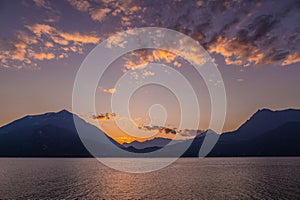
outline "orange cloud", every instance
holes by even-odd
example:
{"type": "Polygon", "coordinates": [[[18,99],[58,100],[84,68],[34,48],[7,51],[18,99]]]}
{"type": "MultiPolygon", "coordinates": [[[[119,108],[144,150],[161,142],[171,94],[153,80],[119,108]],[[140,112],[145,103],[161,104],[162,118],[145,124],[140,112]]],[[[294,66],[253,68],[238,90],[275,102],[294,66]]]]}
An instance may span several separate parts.
{"type": "Polygon", "coordinates": [[[96,44],[101,40],[94,33],[86,34],[75,32],[71,33],[63,31],[46,24],[35,24],[33,25],[28,25],[24,26],[30,31],[28,33],[24,31],[17,31],[16,40],[8,41],[3,45],[1,45],[0,54],[0,60],[2,65],[6,67],[13,67],[18,69],[26,67],[27,68],[33,68],[38,65],[34,61],[39,61],[55,59],[60,59],[68,57],[68,53],[65,53],[70,51],[81,54],[84,52],[84,44],[96,44]]]}
{"type": "Polygon", "coordinates": [[[225,59],[225,63],[229,65],[233,65],[248,66],[252,64],[255,65],[270,64],[275,63],[282,64],[283,66],[298,62],[300,62],[299,56],[300,55],[296,53],[287,55],[286,60],[285,57],[288,52],[279,53],[281,52],[274,52],[274,50],[270,50],[266,52],[251,41],[242,41],[237,37],[230,39],[220,36],[214,43],[210,45],[208,51],[211,53],[217,53],[223,55],[225,59]]]}
{"type": "Polygon", "coordinates": [[[45,45],[46,47],[50,47],[49,48],[54,46],[53,43],[49,42],[46,42],[45,45]]]}
{"type": "Polygon", "coordinates": [[[17,34],[17,39],[25,43],[26,44],[34,44],[38,43],[38,41],[35,37],[31,37],[26,34],[25,32],[21,31],[20,30],[17,34]]]}
{"type": "Polygon", "coordinates": [[[61,54],[57,57],[60,59],[67,58],[68,56],[68,54],[64,53],[61,54]]]}
{"type": "Polygon", "coordinates": [[[56,29],[48,25],[44,24],[36,24],[31,26],[27,25],[26,27],[30,30],[36,35],[39,37],[41,37],[42,34],[51,34],[51,32],[56,30],[56,29]]]}
{"type": "Polygon", "coordinates": [[[107,42],[106,46],[107,48],[111,48],[115,46],[118,47],[125,48],[125,46],[127,43],[127,41],[121,36],[113,35],[107,39],[107,42]]]}
{"type": "Polygon", "coordinates": [[[112,94],[116,92],[116,89],[115,88],[112,88],[108,89],[104,89],[101,91],[106,92],[112,94]]]}
{"type": "MultiPolygon", "coordinates": [[[[11,57],[12,59],[20,61],[24,61],[25,59],[25,57],[27,45],[23,43],[16,43],[14,44],[15,50],[12,52],[11,57]]],[[[7,56],[9,56],[8,54],[7,56]]]]}
{"type": "Polygon", "coordinates": [[[213,53],[217,53],[223,55],[225,59],[226,64],[231,65],[231,64],[238,65],[246,65],[249,63],[257,64],[262,62],[262,61],[265,56],[261,50],[251,42],[247,42],[241,41],[237,38],[236,37],[229,40],[225,37],[219,36],[215,42],[209,46],[208,52],[213,53]]]}
{"type": "Polygon", "coordinates": [[[91,11],[90,12],[91,18],[96,21],[103,21],[106,16],[111,10],[112,9],[106,8],[97,8],[99,9],[95,9],[91,11]]]}
{"type": "Polygon", "coordinates": [[[145,68],[147,66],[148,62],[145,62],[147,61],[141,59],[141,60],[133,62],[134,61],[127,61],[124,65],[127,71],[128,70],[142,69],[145,68]]]}
{"type": "Polygon", "coordinates": [[[69,41],[66,40],[55,36],[53,35],[52,34],[51,38],[53,41],[54,42],[57,44],[66,46],[67,45],[69,44],[69,41]]]}
{"type": "Polygon", "coordinates": [[[167,51],[161,50],[154,50],[153,53],[153,57],[155,61],[164,61],[168,63],[170,63],[175,60],[176,56],[176,55],[167,51]]]}
{"type": "Polygon", "coordinates": [[[98,43],[100,39],[99,38],[99,37],[92,35],[87,35],[81,34],[77,32],[73,33],[69,33],[58,31],[60,32],[58,32],[61,37],[68,41],[72,41],[77,42],[88,44],[89,43],[94,44],[98,43]]]}
{"type": "Polygon", "coordinates": [[[56,57],[55,56],[53,53],[46,53],[40,52],[42,53],[38,53],[31,51],[33,52],[30,52],[29,56],[37,60],[50,60],[56,57]]]}
{"type": "MultiPolygon", "coordinates": [[[[129,70],[144,69],[149,63],[153,62],[157,62],[170,63],[176,67],[180,67],[182,65],[177,61],[174,60],[178,57],[176,55],[170,52],[162,50],[140,50],[132,52],[130,54],[125,57],[125,61],[124,66],[125,67],[124,72],[128,71],[129,70]]],[[[154,75],[153,72],[143,70],[143,75],[146,76],[154,75]]]]}
{"type": "Polygon", "coordinates": [[[282,65],[284,66],[299,62],[300,62],[300,52],[296,52],[296,53],[288,55],[286,59],[283,61],[282,65]]]}
{"type": "Polygon", "coordinates": [[[55,28],[45,24],[36,24],[31,26],[26,26],[26,27],[39,37],[41,37],[43,33],[44,34],[50,37],[54,42],[62,45],[66,45],[70,42],[77,42],[86,44],[89,43],[95,44],[99,42],[100,39],[97,36],[89,34],[82,34],[77,32],[71,33],[65,32],[58,30],[55,28]]]}

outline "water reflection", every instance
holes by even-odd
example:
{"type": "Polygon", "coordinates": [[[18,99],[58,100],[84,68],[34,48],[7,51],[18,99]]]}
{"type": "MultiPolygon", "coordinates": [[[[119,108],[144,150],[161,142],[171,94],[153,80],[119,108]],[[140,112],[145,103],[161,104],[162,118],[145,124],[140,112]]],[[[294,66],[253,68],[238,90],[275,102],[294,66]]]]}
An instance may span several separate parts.
{"type": "Polygon", "coordinates": [[[0,199],[14,199],[18,198],[23,199],[75,198],[84,197],[88,199],[151,199],[155,198],[170,199],[194,198],[195,199],[209,199],[213,198],[224,199],[249,199],[255,198],[300,199],[300,158],[209,158],[205,159],[191,158],[180,159],[176,162],[168,167],[158,171],[145,174],[133,174],[125,173],[110,169],[93,159],[26,159],[14,158],[12,159],[0,159],[0,199]]]}

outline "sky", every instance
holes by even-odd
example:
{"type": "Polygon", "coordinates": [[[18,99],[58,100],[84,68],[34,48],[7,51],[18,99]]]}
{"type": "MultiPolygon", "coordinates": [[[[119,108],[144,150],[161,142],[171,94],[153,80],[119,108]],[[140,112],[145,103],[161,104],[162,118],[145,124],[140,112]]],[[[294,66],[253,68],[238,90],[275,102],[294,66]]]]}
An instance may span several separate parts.
{"type": "MultiPolygon", "coordinates": [[[[300,73],[300,2],[291,0],[281,1],[244,1],[240,0],[226,1],[187,1],[181,0],[163,1],[155,0],[147,1],[128,0],[124,1],[98,0],[75,1],[71,0],[54,1],[40,0],[1,0],[0,5],[0,111],[0,126],[4,125],[28,114],[36,114],[65,109],[72,111],[72,94],[74,81],[78,70],[84,59],[96,45],[118,32],[141,27],[160,27],[175,30],[194,39],[208,52],[222,76],[227,98],[227,109],[224,132],[236,129],[259,109],[266,108],[277,110],[300,107],[299,77],[300,73]]],[[[144,67],[144,63],[157,62],[171,65],[190,81],[200,102],[199,107],[201,114],[199,130],[206,130],[210,117],[210,102],[207,88],[202,78],[197,75],[189,63],[169,52],[149,49],[128,53],[113,62],[99,82],[96,94],[96,102],[97,116],[87,113],[76,113],[84,118],[95,120],[100,123],[103,130],[119,142],[128,142],[135,139],[123,133],[114,123],[114,118],[123,118],[116,113],[111,113],[110,100],[113,94],[118,92],[115,87],[116,81],[126,72],[130,72],[134,80],[139,72],[142,78],[158,75],[144,67]]],[[[178,127],[180,120],[180,110],[175,95],[166,88],[156,85],[149,85],[138,89],[131,98],[129,105],[132,118],[138,126],[150,131],[159,130],[157,137],[172,137],[174,128],[178,127]],[[151,106],[162,104],[167,114],[166,124],[162,125],[150,120],[148,111],[157,109],[161,112],[160,108],[151,106]]],[[[184,137],[198,133],[186,126],[186,130],[176,130],[184,137]]]]}

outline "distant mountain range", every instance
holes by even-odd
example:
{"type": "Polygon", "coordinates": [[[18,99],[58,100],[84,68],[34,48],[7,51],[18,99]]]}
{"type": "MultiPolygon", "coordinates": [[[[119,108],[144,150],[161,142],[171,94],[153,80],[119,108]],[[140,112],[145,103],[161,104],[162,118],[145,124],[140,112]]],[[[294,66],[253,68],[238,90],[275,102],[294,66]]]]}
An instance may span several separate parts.
{"type": "MultiPolygon", "coordinates": [[[[73,114],[65,110],[58,112],[47,113],[40,115],[26,116],[0,128],[0,157],[90,157],[91,155],[82,143],[74,125],[73,114]]],[[[300,110],[292,109],[277,111],[263,109],[258,111],[247,121],[239,128],[235,131],[222,134],[217,143],[208,156],[300,156],[300,110]]],[[[121,145],[104,134],[101,130],[74,115],[77,120],[84,129],[87,138],[92,134],[97,134],[98,141],[90,141],[94,145],[101,145],[101,148],[108,148],[108,142],[112,142],[121,149],[131,152],[135,152],[138,156],[142,156],[146,152],[151,152],[160,149],[166,145],[167,151],[163,156],[172,156],[174,151],[179,148],[186,142],[191,142],[191,145],[183,155],[185,157],[194,157],[198,156],[199,150],[207,133],[205,132],[195,137],[193,141],[173,141],[172,145],[168,145],[172,140],[164,138],[156,138],[142,142],[135,141],[131,143],[125,143],[121,145]]],[[[107,156],[100,153],[96,156],[107,156]]],[[[116,156],[122,156],[121,154],[116,156]]]]}
{"type": "MultiPolygon", "coordinates": [[[[130,143],[123,143],[122,145],[127,148],[132,147],[136,149],[142,149],[154,147],[162,148],[163,147],[170,143],[172,140],[167,138],[164,138],[158,137],[153,139],[144,141],[145,142],[134,141],[130,143]]],[[[173,139],[173,143],[175,144],[183,141],[179,140],[174,141],[173,139]]]]}

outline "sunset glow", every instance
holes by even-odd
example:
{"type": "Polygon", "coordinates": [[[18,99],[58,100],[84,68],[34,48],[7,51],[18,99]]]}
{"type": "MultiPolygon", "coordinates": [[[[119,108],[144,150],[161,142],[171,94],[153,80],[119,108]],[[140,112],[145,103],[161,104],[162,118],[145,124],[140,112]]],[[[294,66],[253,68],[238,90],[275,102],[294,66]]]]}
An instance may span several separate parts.
{"type": "MultiPolygon", "coordinates": [[[[161,1],[73,1],[73,0],[54,2],[44,0],[26,1],[16,5],[7,1],[2,2],[1,22],[3,29],[0,37],[1,97],[0,103],[2,115],[0,122],[3,125],[25,115],[59,110],[63,108],[71,110],[71,103],[72,86],[76,73],[85,57],[98,44],[118,32],[144,26],[169,28],[185,34],[192,38],[205,48],[216,64],[221,73],[226,90],[228,101],[227,116],[224,128],[224,132],[236,129],[260,108],[282,109],[290,107],[299,108],[300,93],[297,88],[299,69],[299,34],[296,33],[299,14],[292,3],[277,2],[277,7],[268,2],[245,2],[234,1],[219,3],[196,1],[170,1],[167,7],[162,6],[161,1]],[[284,9],[289,10],[282,15],[284,9]]],[[[113,62],[99,83],[96,93],[96,114],[111,113],[109,98],[118,92],[115,85],[118,78],[128,72],[134,81],[158,76],[148,65],[159,63],[169,66],[181,73],[191,82],[200,101],[201,120],[199,130],[207,129],[211,112],[209,96],[206,86],[201,77],[197,76],[186,59],[166,50],[156,49],[141,49],[127,53],[113,62]]],[[[155,86],[148,86],[137,91],[130,102],[130,112],[133,118],[138,119],[135,126],[158,126],[159,124],[151,124],[148,114],[149,108],[156,103],[162,104],[168,113],[165,128],[178,129],[180,112],[176,97],[164,88],[155,86]]],[[[94,120],[93,124],[100,122],[109,135],[120,142],[138,139],[130,137],[112,125],[114,117],[107,120],[105,116],[94,120]]],[[[190,58],[196,63],[206,63],[203,58],[193,53],[193,49],[187,46],[183,55],[190,58]]],[[[119,37],[111,37],[110,49],[115,46],[125,48],[128,42],[119,37]]],[[[89,121],[93,114],[89,113],[76,113],[89,121]]],[[[171,138],[161,129],[156,137],[171,138]]],[[[210,76],[210,82],[222,83],[210,76]]]]}

